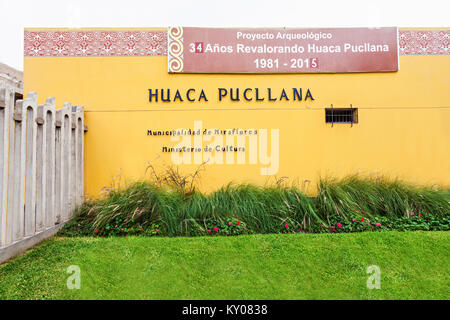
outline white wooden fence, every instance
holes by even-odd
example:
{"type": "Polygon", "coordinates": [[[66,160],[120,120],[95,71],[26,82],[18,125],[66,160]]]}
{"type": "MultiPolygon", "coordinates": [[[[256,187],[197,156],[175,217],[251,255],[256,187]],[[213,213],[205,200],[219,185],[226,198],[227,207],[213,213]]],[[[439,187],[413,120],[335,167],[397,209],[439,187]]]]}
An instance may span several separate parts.
{"type": "Polygon", "coordinates": [[[84,116],[83,107],[72,107],[70,103],[64,103],[63,107],[57,110],[55,98],[48,98],[44,105],[37,105],[37,93],[30,93],[22,100],[14,101],[14,89],[4,82],[0,84],[0,249],[0,263],[19,253],[56,232],[71,216],[76,206],[81,204],[83,198],[84,182],[84,116]]]}

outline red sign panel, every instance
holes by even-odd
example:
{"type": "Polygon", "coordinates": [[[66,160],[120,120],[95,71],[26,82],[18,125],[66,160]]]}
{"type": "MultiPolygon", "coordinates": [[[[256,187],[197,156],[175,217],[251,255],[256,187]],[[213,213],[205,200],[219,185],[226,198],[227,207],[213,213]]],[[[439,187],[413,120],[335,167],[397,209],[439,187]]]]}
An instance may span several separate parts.
{"type": "Polygon", "coordinates": [[[168,70],[172,73],[333,73],[398,71],[398,40],[396,27],[380,28],[331,28],[309,29],[249,29],[170,27],[168,33],[168,70]]]}

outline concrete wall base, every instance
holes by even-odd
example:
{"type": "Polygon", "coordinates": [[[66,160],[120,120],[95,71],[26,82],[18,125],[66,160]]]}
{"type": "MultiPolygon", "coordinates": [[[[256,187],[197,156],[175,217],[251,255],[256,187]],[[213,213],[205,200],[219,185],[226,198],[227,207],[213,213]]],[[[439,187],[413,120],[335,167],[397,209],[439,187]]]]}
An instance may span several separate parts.
{"type": "Polygon", "coordinates": [[[57,225],[46,230],[36,234],[30,237],[22,239],[15,243],[9,246],[4,248],[0,248],[0,264],[24,252],[35,245],[48,238],[55,234],[63,227],[64,223],[61,223],[57,225]]]}

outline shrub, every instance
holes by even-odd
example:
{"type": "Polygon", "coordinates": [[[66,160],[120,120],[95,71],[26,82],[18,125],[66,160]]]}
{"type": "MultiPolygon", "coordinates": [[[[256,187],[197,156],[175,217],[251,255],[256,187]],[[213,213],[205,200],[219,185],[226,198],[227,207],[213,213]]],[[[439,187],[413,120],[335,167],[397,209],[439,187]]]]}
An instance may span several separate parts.
{"type": "Polygon", "coordinates": [[[355,217],[350,220],[346,220],[339,216],[332,217],[330,227],[331,232],[339,233],[351,232],[374,231],[387,231],[391,230],[404,231],[415,231],[419,230],[430,231],[446,231],[450,230],[449,226],[450,222],[450,217],[438,217],[427,214],[421,214],[416,216],[406,217],[396,217],[392,218],[386,217],[375,217],[371,218],[355,217]]]}

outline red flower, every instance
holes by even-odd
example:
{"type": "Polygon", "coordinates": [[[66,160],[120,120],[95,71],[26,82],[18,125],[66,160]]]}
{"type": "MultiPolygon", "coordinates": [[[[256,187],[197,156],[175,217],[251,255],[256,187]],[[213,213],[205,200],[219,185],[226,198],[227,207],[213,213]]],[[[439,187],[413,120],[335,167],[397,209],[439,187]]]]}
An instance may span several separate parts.
{"type": "Polygon", "coordinates": [[[285,228],[289,228],[289,225],[287,224],[285,224],[285,228]]]}
{"type": "Polygon", "coordinates": [[[337,226],[340,228],[342,228],[342,224],[338,223],[337,222],[337,226]]]}
{"type": "Polygon", "coordinates": [[[362,216],[360,221],[364,221],[364,218],[362,216]]]}
{"type": "Polygon", "coordinates": [[[419,216],[423,216],[423,215],[419,213],[419,216]]]}
{"type": "Polygon", "coordinates": [[[213,227],[214,231],[218,232],[216,231],[220,230],[216,227],[213,227]]]}
{"type": "Polygon", "coordinates": [[[240,225],[240,221],[237,221],[236,224],[239,225],[240,225]]]}
{"type": "Polygon", "coordinates": [[[99,232],[96,228],[95,233],[99,233],[99,232]]]}
{"type": "Polygon", "coordinates": [[[209,232],[207,233],[211,233],[211,230],[210,229],[206,230],[209,232]]]}

